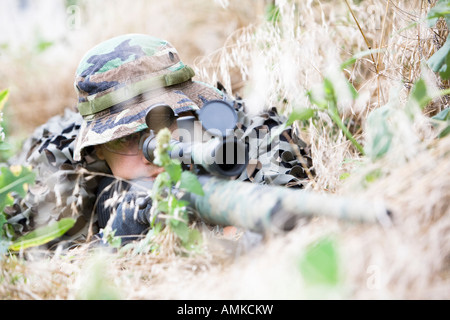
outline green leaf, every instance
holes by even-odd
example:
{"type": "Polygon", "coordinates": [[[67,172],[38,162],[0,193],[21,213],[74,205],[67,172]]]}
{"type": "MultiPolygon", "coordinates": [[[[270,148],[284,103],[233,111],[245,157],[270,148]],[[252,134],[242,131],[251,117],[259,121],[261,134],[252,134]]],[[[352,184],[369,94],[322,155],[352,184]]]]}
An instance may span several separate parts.
{"type": "Polygon", "coordinates": [[[179,188],[190,192],[196,194],[200,195],[204,195],[203,189],[202,186],[198,180],[196,175],[189,171],[183,171],[181,175],[180,183],[179,188]]]}
{"type": "Polygon", "coordinates": [[[115,234],[117,230],[115,229],[113,230],[109,227],[105,227],[103,230],[103,241],[106,241],[111,247],[115,248],[119,248],[121,245],[122,240],[121,239],[120,237],[116,237],[115,234]]]}
{"type": "Polygon", "coordinates": [[[168,173],[164,171],[160,173],[159,173],[155,180],[154,181],[152,189],[152,193],[155,197],[160,195],[161,190],[164,190],[165,187],[169,185],[170,179],[170,177],[168,173]]]}
{"type": "Polygon", "coordinates": [[[9,91],[10,90],[6,89],[0,92],[0,110],[1,112],[5,104],[8,99],[9,95],[9,91]]]}
{"type": "Polygon", "coordinates": [[[81,300],[119,300],[123,299],[122,292],[115,282],[113,277],[109,271],[112,262],[106,254],[101,252],[95,252],[95,255],[91,254],[89,255],[90,259],[85,263],[80,273],[82,276],[78,278],[80,282],[79,289],[75,291],[75,298],[81,300]]]}
{"type": "Polygon", "coordinates": [[[382,171],[379,169],[375,169],[371,171],[364,177],[365,182],[370,184],[371,183],[379,179],[382,175],[382,171]]]}
{"type": "MultiPolygon", "coordinates": [[[[435,72],[439,72],[440,76],[444,79],[449,79],[450,75],[450,58],[449,54],[450,50],[450,40],[449,42],[450,34],[446,40],[443,46],[429,58],[428,63],[429,67],[435,72]]],[[[434,7],[429,10],[427,17],[429,27],[434,26],[437,22],[439,18],[444,18],[448,28],[450,25],[450,0],[439,0],[434,7]]]]}
{"type": "Polygon", "coordinates": [[[328,237],[326,237],[309,246],[299,262],[299,267],[300,271],[303,276],[306,283],[312,285],[328,285],[333,286],[338,284],[339,280],[338,255],[335,241],[328,237]]]}
{"type": "Polygon", "coordinates": [[[5,231],[3,230],[3,226],[7,221],[6,217],[5,217],[4,213],[0,212],[0,242],[3,237],[4,237],[5,231]]]}
{"type": "Polygon", "coordinates": [[[422,110],[432,99],[428,94],[427,86],[423,78],[417,80],[414,85],[411,92],[410,97],[416,101],[422,110]]]}
{"type": "Polygon", "coordinates": [[[50,41],[41,40],[37,43],[36,48],[39,53],[43,52],[49,48],[54,45],[54,43],[50,41]]]}
{"type": "Polygon", "coordinates": [[[10,245],[9,249],[12,250],[17,251],[44,244],[52,240],[61,236],[71,228],[72,228],[76,221],[75,219],[69,218],[64,218],[52,224],[37,229],[31,232],[26,235],[19,238],[10,245]]]}
{"type": "MultiPolygon", "coordinates": [[[[315,95],[311,90],[306,93],[312,103],[318,106],[320,111],[326,111],[335,124],[340,128],[345,135],[352,143],[361,154],[364,154],[364,149],[353,136],[346,126],[343,123],[339,114],[336,92],[332,81],[328,78],[324,78],[322,90],[323,90],[325,101],[321,100],[321,98],[316,98],[315,95]]],[[[347,85],[353,98],[357,95],[356,90],[354,90],[353,86],[347,82],[347,85]]]]}
{"type": "Polygon", "coordinates": [[[339,176],[339,180],[344,180],[350,177],[350,173],[346,172],[344,173],[343,173],[339,176]]]}
{"type": "Polygon", "coordinates": [[[442,47],[429,58],[427,62],[430,68],[435,72],[439,72],[442,79],[450,79],[450,67],[449,69],[450,61],[450,40],[449,42],[450,34],[442,47]]]}
{"type": "Polygon", "coordinates": [[[271,129],[270,142],[271,142],[280,135],[282,134],[282,133],[287,127],[292,125],[296,120],[303,121],[307,120],[313,117],[315,113],[315,110],[308,108],[295,108],[297,109],[293,109],[291,113],[290,113],[287,121],[271,129]]]}
{"type": "Polygon", "coordinates": [[[446,127],[439,133],[438,138],[442,138],[448,135],[449,133],[450,135],[450,125],[449,125],[446,127]]]}
{"type": "Polygon", "coordinates": [[[266,6],[266,11],[265,16],[267,21],[270,22],[274,23],[279,22],[280,16],[280,12],[279,8],[276,4],[272,3],[271,3],[266,6]]]}
{"type": "Polygon", "coordinates": [[[358,97],[358,93],[354,86],[353,85],[353,84],[348,81],[346,82],[350,93],[352,97],[352,99],[356,99],[358,97]]]}
{"type": "Polygon", "coordinates": [[[157,211],[159,212],[163,212],[167,213],[169,210],[169,206],[167,201],[157,201],[156,203],[157,207],[157,211]]]}
{"type": "Polygon", "coordinates": [[[446,121],[450,120],[450,108],[447,108],[443,110],[436,115],[432,117],[432,119],[442,121],[446,121]]]}
{"type": "Polygon", "coordinates": [[[184,200],[178,199],[175,196],[172,202],[172,207],[177,209],[181,209],[186,208],[189,204],[189,202],[184,200]]]}
{"type": "Polygon", "coordinates": [[[406,114],[411,118],[409,119],[414,119],[415,115],[422,110],[432,101],[432,97],[429,95],[426,83],[424,79],[421,78],[415,82],[410,94],[408,98],[408,101],[405,108],[406,114]]]}
{"type": "Polygon", "coordinates": [[[444,18],[448,26],[450,25],[450,1],[448,0],[439,0],[435,5],[434,7],[429,10],[427,15],[428,25],[430,27],[434,26],[437,22],[439,18],[444,18]]]}
{"type": "Polygon", "coordinates": [[[0,151],[7,151],[11,149],[11,145],[10,144],[3,141],[0,141],[0,151]]]}
{"type": "Polygon", "coordinates": [[[171,228],[177,235],[183,243],[187,242],[189,239],[189,228],[186,223],[181,222],[177,220],[171,219],[170,222],[170,226],[171,228]]]}
{"type": "Polygon", "coordinates": [[[25,196],[26,192],[25,184],[33,184],[35,180],[35,173],[28,168],[23,166],[14,166],[8,167],[4,166],[0,168],[0,212],[5,208],[3,207],[11,203],[8,199],[8,194],[12,192],[17,192],[21,197],[25,196]]]}
{"type": "Polygon", "coordinates": [[[289,116],[289,117],[286,124],[288,126],[292,125],[294,121],[298,120],[302,121],[307,120],[313,117],[315,113],[316,112],[312,109],[308,108],[295,108],[297,109],[293,109],[289,116]]]}
{"type": "Polygon", "coordinates": [[[334,110],[337,110],[337,98],[335,92],[333,83],[330,79],[326,78],[324,78],[324,83],[323,81],[325,95],[326,99],[328,102],[328,109],[334,110]]]}
{"type": "Polygon", "coordinates": [[[371,49],[365,51],[359,52],[354,55],[349,59],[344,62],[340,65],[341,70],[343,70],[349,66],[353,64],[359,59],[367,55],[370,55],[374,53],[378,53],[387,50],[385,49],[371,49]]]}
{"type": "Polygon", "coordinates": [[[315,95],[313,91],[312,90],[308,90],[306,93],[307,96],[312,104],[316,105],[319,109],[319,110],[323,110],[326,109],[326,103],[323,101],[318,100],[315,95]]]}
{"type": "Polygon", "coordinates": [[[169,174],[171,181],[176,183],[177,182],[180,180],[182,171],[181,165],[173,163],[170,163],[164,167],[165,171],[169,174]]]}
{"type": "Polygon", "coordinates": [[[438,135],[438,138],[441,138],[447,136],[450,132],[450,108],[448,108],[441,111],[441,112],[431,118],[433,119],[442,122],[446,122],[446,126],[441,131],[438,135]]]}
{"type": "Polygon", "coordinates": [[[195,229],[189,229],[188,237],[187,241],[183,242],[183,247],[188,250],[192,251],[193,250],[198,249],[199,244],[201,244],[202,240],[202,236],[201,232],[195,229]]]}
{"type": "Polygon", "coordinates": [[[372,111],[367,118],[367,131],[371,131],[371,140],[367,141],[365,148],[365,153],[370,156],[374,160],[380,158],[387,153],[390,148],[394,133],[388,127],[390,113],[389,104],[379,108],[372,111]]]}

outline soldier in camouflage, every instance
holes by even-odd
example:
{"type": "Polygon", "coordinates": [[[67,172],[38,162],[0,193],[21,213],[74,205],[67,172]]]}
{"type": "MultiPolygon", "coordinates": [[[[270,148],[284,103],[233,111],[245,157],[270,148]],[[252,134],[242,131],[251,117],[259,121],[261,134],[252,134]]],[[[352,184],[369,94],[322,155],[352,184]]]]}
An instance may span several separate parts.
{"type": "MultiPolygon", "coordinates": [[[[26,158],[27,162],[40,170],[40,178],[25,200],[26,210],[17,210],[16,215],[26,219],[28,227],[39,225],[68,216],[77,216],[77,224],[65,235],[71,239],[91,240],[94,234],[108,225],[115,231],[115,235],[123,237],[123,243],[136,239],[149,229],[148,212],[152,203],[141,209],[135,205],[139,198],[146,195],[153,179],[161,172],[161,168],[147,161],[141,152],[142,142],[148,130],[145,120],[146,113],[152,105],[163,103],[170,106],[177,115],[190,114],[211,100],[224,99],[231,100],[225,92],[207,84],[191,79],[195,76],[193,69],[183,63],[174,47],[167,41],[141,34],[128,34],[104,41],[88,51],[81,61],[76,72],[75,87],[78,96],[77,113],[68,110],[65,116],[53,119],[47,124],[37,129],[32,139],[27,142],[30,151],[26,158]]],[[[307,153],[306,144],[298,138],[290,127],[286,127],[276,145],[268,147],[271,130],[283,125],[286,119],[278,115],[275,110],[253,117],[246,115],[244,103],[239,100],[234,103],[239,116],[239,128],[243,131],[242,139],[259,129],[254,141],[250,140],[249,151],[250,158],[248,168],[236,179],[256,183],[301,186],[306,179],[311,162],[307,153]],[[302,164],[298,158],[307,160],[302,164]]]]}

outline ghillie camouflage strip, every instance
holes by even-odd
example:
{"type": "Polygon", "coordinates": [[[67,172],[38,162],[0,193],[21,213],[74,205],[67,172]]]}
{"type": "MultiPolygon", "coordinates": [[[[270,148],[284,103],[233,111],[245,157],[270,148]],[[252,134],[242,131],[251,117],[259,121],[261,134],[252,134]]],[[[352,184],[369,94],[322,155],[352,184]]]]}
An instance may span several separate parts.
{"type": "Polygon", "coordinates": [[[242,132],[236,133],[244,143],[248,146],[249,154],[249,163],[246,170],[239,176],[238,180],[249,181],[261,184],[284,185],[302,187],[308,183],[310,178],[314,173],[312,166],[312,160],[309,149],[304,141],[300,139],[291,126],[285,126],[287,119],[285,116],[279,114],[275,108],[255,116],[249,116],[245,111],[245,102],[239,99],[235,103],[235,107],[238,112],[238,130],[242,132]]]}
{"type": "Polygon", "coordinates": [[[16,195],[14,205],[5,209],[9,217],[8,223],[12,224],[18,235],[66,217],[73,217],[77,219],[75,226],[62,238],[84,240],[88,234],[88,230],[91,225],[95,234],[96,218],[93,214],[93,207],[96,200],[97,185],[103,174],[109,174],[109,170],[103,161],[97,160],[94,156],[88,155],[79,162],[73,160],[73,148],[83,119],[78,113],[66,108],[64,115],[53,117],[46,123],[36,129],[31,137],[25,142],[21,153],[10,162],[31,165],[36,172],[37,176],[35,185],[30,187],[25,198],[20,198],[16,195]]]}

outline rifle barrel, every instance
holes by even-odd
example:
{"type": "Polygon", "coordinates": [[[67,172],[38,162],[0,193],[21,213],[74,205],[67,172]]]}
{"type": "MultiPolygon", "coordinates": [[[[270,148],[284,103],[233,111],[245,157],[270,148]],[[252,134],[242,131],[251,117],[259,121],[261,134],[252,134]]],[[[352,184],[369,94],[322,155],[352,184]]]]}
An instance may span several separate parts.
{"type": "Polygon", "coordinates": [[[377,222],[386,225],[390,224],[390,213],[382,202],[372,201],[362,198],[352,197],[352,198],[334,195],[326,195],[308,191],[278,186],[262,185],[235,180],[227,180],[215,177],[205,176],[200,176],[199,180],[203,187],[204,195],[188,194],[188,200],[201,218],[213,224],[226,226],[231,225],[244,228],[256,232],[263,233],[273,229],[289,230],[293,228],[298,218],[303,217],[323,216],[352,221],[373,223],[377,222]]]}

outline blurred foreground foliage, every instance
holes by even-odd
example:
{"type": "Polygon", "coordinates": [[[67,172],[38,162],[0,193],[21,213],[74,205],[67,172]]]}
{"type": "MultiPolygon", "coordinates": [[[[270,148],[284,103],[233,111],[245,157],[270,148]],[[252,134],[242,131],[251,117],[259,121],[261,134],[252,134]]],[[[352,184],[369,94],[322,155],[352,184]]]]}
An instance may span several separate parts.
{"type": "MultiPolygon", "coordinates": [[[[0,259],[8,250],[19,251],[31,247],[42,245],[62,235],[74,225],[75,220],[70,218],[63,219],[51,225],[39,228],[21,237],[17,237],[7,212],[5,212],[5,207],[14,205],[14,200],[13,195],[15,194],[21,197],[25,197],[29,187],[33,185],[35,181],[36,175],[32,168],[20,165],[9,165],[5,163],[0,163],[0,259]]],[[[1,128],[2,116],[1,112],[7,101],[9,94],[9,90],[4,90],[0,92],[0,128],[1,128]]],[[[1,136],[0,143],[0,156],[4,157],[6,152],[10,150],[10,146],[4,142],[4,135],[1,136]]],[[[0,129],[0,133],[4,132],[0,129]]]]}

